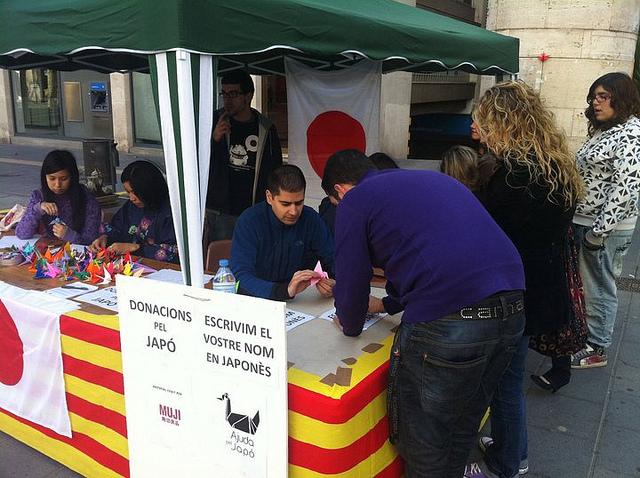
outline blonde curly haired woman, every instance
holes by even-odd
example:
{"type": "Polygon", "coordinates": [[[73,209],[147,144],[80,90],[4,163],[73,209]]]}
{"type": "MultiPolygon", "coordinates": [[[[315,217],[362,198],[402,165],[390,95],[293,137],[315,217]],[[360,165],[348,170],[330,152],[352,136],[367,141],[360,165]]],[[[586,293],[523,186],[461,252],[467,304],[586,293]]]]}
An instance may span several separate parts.
{"type": "Polygon", "coordinates": [[[528,472],[525,405],[522,390],[524,367],[530,336],[554,333],[570,321],[572,310],[565,268],[565,246],[576,203],[583,194],[583,185],[563,134],[555,123],[552,113],[545,107],[537,93],[522,81],[508,81],[490,88],[482,97],[475,109],[473,117],[481,141],[496,158],[496,169],[481,197],[488,211],[512,241],[520,253],[524,266],[526,283],[525,302],[526,324],[525,333],[509,367],[501,379],[491,404],[492,437],[482,437],[479,442],[485,457],[484,463],[469,465],[465,475],[472,478],[489,477],[509,478],[528,472]]]}

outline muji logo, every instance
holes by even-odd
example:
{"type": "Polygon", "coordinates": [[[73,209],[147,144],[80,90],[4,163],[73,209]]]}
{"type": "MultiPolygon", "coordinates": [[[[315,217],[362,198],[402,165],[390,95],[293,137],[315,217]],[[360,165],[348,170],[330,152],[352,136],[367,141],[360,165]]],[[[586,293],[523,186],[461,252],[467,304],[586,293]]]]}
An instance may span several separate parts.
{"type": "Polygon", "coordinates": [[[179,426],[181,418],[181,413],[180,409],[176,408],[175,409],[171,407],[159,404],[159,414],[163,422],[177,426],[179,426]]]}

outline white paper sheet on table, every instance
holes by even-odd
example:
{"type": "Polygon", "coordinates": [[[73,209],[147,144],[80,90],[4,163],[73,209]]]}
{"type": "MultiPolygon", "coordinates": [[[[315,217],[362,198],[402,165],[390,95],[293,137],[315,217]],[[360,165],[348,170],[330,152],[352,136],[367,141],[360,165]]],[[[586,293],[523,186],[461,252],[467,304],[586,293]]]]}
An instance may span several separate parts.
{"type": "Polygon", "coordinates": [[[75,297],[74,300],[80,301],[113,311],[117,313],[118,311],[117,291],[115,286],[108,287],[86,294],[75,297]]]}
{"type": "MultiPolygon", "coordinates": [[[[380,320],[389,314],[383,313],[367,313],[366,315],[365,322],[363,327],[363,331],[365,331],[380,320]]],[[[331,321],[336,317],[336,310],[337,309],[333,308],[320,315],[320,318],[331,321]]]]}
{"type": "Polygon", "coordinates": [[[35,244],[35,242],[40,238],[39,234],[29,239],[20,239],[16,236],[12,235],[3,235],[0,239],[0,248],[7,248],[11,247],[15,245],[18,248],[22,248],[27,243],[35,244]]]}
{"type": "Polygon", "coordinates": [[[32,307],[45,309],[53,313],[62,314],[80,308],[80,304],[73,301],[57,297],[38,291],[29,290],[14,286],[0,280],[0,297],[8,297],[22,303],[28,304],[32,307]]]}
{"type": "MultiPolygon", "coordinates": [[[[145,276],[145,278],[166,282],[179,284],[183,284],[182,272],[170,269],[162,269],[145,276]]],[[[213,277],[212,275],[204,274],[204,284],[210,281],[213,277]]]]}
{"type": "Polygon", "coordinates": [[[307,322],[316,318],[315,316],[307,314],[297,311],[289,309],[286,309],[285,321],[286,325],[286,330],[287,332],[307,322]]]}
{"type": "Polygon", "coordinates": [[[47,294],[51,295],[55,297],[66,299],[74,297],[79,295],[88,293],[96,290],[99,288],[97,286],[87,283],[78,282],[74,282],[55,288],[44,291],[47,294]]]}

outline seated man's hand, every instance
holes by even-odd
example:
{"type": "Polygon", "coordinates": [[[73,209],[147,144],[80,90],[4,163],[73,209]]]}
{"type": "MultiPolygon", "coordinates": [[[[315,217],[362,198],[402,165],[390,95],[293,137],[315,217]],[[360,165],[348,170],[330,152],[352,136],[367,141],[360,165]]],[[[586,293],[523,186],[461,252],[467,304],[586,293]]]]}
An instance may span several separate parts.
{"type": "Polygon", "coordinates": [[[335,280],[328,278],[323,278],[315,285],[318,291],[324,298],[329,298],[333,296],[333,288],[335,284],[335,280]]]}
{"type": "Polygon", "coordinates": [[[107,235],[103,234],[93,241],[89,247],[90,251],[94,253],[98,252],[102,249],[106,247],[107,243],[107,235]]]}
{"type": "Polygon", "coordinates": [[[370,295],[369,298],[369,304],[367,312],[370,313],[382,313],[386,312],[382,301],[381,299],[370,295]]]}
{"type": "Polygon", "coordinates": [[[134,253],[140,249],[140,245],[133,243],[113,243],[108,249],[117,254],[134,253]]]}
{"type": "Polygon", "coordinates": [[[310,284],[310,280],[316,276],[318,276],[316,272],[309,270],[302,270],[294,273],[294,274],[288,286],[287,290],[289,297],[295,297],[299,293],[305,290],[310,284]]]}

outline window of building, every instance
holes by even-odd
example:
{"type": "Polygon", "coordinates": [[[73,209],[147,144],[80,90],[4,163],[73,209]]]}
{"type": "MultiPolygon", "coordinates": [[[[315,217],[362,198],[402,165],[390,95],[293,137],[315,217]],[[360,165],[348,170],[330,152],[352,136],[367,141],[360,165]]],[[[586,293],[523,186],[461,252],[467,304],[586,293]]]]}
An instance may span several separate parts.
{"type": "Polygon", "coordinates": [[[60,100],[59,75],[55,70],[41,68],[11,72],[16,131],[20,133],[28,133],[38,135],[62,135],[62,128],[60,100]]]}
{"type": "Polygon", "coordinates": [[[132,75],[132,86],[134,126],[135,142],[140,143],[161,144],[161,135],[157,116],[150,75],[134,72],[132,75]]]}

